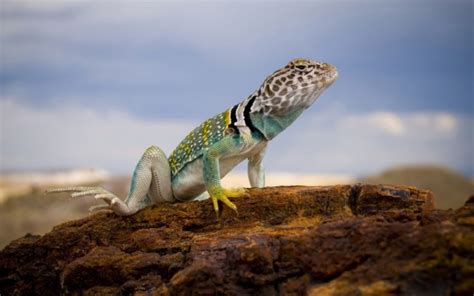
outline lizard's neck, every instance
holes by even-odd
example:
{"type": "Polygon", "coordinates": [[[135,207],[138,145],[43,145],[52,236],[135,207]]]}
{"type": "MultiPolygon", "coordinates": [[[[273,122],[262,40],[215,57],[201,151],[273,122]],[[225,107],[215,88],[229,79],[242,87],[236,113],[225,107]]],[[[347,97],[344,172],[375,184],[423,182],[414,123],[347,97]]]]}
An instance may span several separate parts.
{"type": "Polygon", "coordinates": [[[260,132],[267,140],[271,140],[285,129],[307,108],[312,104],[319,94],[316,90],[297,96],[298,101],[293,99],[287,98],[288,102],[283,104],[283,108],[281,107],[272,105],[274,100],[269,100],[262,96],[264,90],[260,89],[253,93],[246,99],[241,102],[230,109],[230,126],[237,130],[244,135],[256,131],[260,132]]]}
{"type": "Polygon", "coordinates": [[[261,112],[253,113],[250,114],[250,119],[254,128],[258,130],[267,140],[271,140],[275,137],[285,129],[298,118],[305,109],[306,108],[295,108],[295,109],[281,116],[277,115],[265,115],[261,112]]]}

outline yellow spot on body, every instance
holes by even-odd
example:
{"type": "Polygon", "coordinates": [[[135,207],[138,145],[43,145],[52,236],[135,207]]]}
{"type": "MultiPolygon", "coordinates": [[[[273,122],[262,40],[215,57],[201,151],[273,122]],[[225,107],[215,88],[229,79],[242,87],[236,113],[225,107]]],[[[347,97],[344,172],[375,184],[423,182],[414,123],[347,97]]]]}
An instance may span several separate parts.
{"type": "Polygon", "coordinates": [[[207,146],[208,146],[208,144],[209,134],[208,136],[210,121],[208,120],[206,120],[203,125],[203,135],[204,145],[207,146]]]}
{"type": "Polygon", "coordinates": [[[231,109],[227,109],[229,110],[226,110],[224,115],[225,123],[225,127],[227,127],[231,122],[231,109]]]}

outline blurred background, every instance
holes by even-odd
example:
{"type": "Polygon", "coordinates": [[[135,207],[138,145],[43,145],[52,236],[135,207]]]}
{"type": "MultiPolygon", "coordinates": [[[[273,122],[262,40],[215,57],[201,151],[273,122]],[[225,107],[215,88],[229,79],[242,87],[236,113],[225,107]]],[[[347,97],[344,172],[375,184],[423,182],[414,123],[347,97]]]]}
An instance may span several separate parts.
{"type": "MultiPolygon", "coordinates": [[[[128,181],[136,162],[146,147],[155,143],[169,153],[191,129],[205,119],[234,105],[258,88],[266,76],[298,56],[331,63],[339,69],[339,78],[304,115],[271,143],[264,161],[269,185],[301,184],[322,185],[362,182],[408,184],[433,190],[439,208],[457,208],[474,192],[473,21],[473,1],[448,1],[286,1],[172,2],[128,1],[34,1],[0,0],[0,248],[27,232],[44,233],[60,222],[87,216],[87,208],[95,203],[87,198],[72,201],[65,195],[43,196],[43,189],[50,186],[84,184],[100,184],[124,197],[128,189],[128,181]]],[[[224,179],[227,186],[248,186],[245,163],[224,179]]]]}

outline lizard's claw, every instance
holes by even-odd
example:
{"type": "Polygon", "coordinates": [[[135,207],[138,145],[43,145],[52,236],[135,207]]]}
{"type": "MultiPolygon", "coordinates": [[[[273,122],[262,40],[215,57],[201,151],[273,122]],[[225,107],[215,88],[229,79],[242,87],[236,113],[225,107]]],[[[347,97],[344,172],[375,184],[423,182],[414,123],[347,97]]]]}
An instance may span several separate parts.
{"type": "Polygon", "coordinates": [[[231,189],[220,188],[216,188],[216,189],[209,191],[210,197],[213,203],[213,206],[217,216],[219,218],[220,214],[219,213],[219,204],[218,202],[220,201],[236,212],[238,214],[237,208],[234,203],[232,203],[229,199],[229,197],[236,197],[241,196],[246,194],[246,193],[245,189],[241,188],[231,189]]]}
{"type": "Polygon", "coordinates": [[[99,210],[108,209],[112,205],[115,198],[119,199],[115,195],[104,189],[100,187],[66,187],[64,188],[49,189],[44,193],[48,194],[53,193],[61,193],[65,192],[70,194],[73,198],[91,195],[96,199],[101,199],[108,204],[106,205],[94,206],[89,209],[90,212],[99,210]]]}

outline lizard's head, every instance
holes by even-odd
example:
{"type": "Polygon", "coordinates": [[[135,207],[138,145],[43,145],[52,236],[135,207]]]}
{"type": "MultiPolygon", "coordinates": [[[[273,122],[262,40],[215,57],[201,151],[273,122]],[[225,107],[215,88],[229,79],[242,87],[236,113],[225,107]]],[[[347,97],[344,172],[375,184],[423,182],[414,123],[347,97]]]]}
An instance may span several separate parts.
{"type": "Polygon", "coordinates": [[[263,110],[266,114],[271,113],[283,113],[295,107],[307,107],[311,105],[319,95],[335,81],[338,75],[337,69],[333,66],[329,64],[300,58],[292,60],[284,67],[276,71],[265,80],[259,90],[260,95],[263,100],[263,110]]]}

